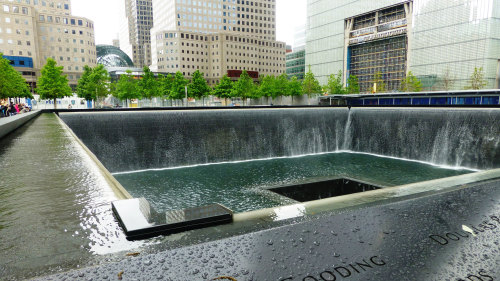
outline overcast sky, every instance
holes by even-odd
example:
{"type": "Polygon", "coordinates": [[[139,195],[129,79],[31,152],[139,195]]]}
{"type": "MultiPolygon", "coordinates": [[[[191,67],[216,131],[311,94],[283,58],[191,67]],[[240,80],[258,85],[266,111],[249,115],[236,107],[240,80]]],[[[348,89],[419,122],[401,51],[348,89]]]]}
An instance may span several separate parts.
{"type": "MultiPolygon", "coordinates": [[[[124,0],[72,0],[72,15],[85,17],[94,21],[96,44],[111,44],[113,39],[117,39],[120,26],[120,13],[124,13],[124,0]]],[[[306,6],[307,0],[277,0],[277,39],[291,45],[293,44],[294,28],[306,22],[306,6]]]]}

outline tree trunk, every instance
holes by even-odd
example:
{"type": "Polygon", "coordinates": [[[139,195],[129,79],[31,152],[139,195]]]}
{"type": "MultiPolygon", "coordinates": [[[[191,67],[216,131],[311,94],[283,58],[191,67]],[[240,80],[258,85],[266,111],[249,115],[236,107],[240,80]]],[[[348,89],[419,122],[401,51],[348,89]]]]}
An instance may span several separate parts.
{"type": "Polygon", "coordinates": [[[57,109],[57,102],[55,97],[53,101],[54,101],[54,109],[57,109]]]}

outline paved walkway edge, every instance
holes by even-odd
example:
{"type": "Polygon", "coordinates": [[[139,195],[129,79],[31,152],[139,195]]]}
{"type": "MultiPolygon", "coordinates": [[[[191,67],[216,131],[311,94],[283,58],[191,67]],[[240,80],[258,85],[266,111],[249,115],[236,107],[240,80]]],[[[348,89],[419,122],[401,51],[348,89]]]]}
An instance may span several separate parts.
{"type": "Polygon", "coordinates": [[[4,117],[0,119],[0,138],[4,137],[5,136],[18,128],[22,126],[29,121],[40,114],[41,112],[40,110],[37,110],[30,112],[8,117],[4,117]]]}

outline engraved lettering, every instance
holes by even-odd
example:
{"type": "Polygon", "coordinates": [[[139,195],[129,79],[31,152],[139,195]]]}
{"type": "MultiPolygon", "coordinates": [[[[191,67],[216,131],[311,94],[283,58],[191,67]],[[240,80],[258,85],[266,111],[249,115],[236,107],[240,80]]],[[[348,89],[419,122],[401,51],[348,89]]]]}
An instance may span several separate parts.
{"type": "Polygon", "coordinates": [[[455,241],[461,240],[459,239],[461,238],[456,235],[452,233],[446,233],[445,236],[449,239],[455,241]]]}
{"type": "Polygon", "coordinates": [[[445,245],[448,244],[448,240],[443,237],[439,235],[431,235],[430,238],[441,245],[445,245]]]}
{"type": "Polygon", "coordinates": [[[488,275],[482,270],[480,272],[479,270],[479,275],[482,277],[484,277],[484,280],[482,281],[494,281],[494,278],[493,277],[488,275]]]}
{"type": "Polygon", "coordinates": [[[329,271],[325,271],[321,273],[320,276],[323,279],[321,280],[328,281],[335,281],[336,279],[336,277],[333,272],[329,271]],[[328,276],[328,280],[327,278],[328,276]]]}
{"type": "Polygon", "coordinates": [[[373,256],[375,257],[370,258],[370,261],[374,264],[380,266],[382,266],[386,264],[385,261],[381,260],[383,259],[378,258],[378,256],[373,256]],[[378,259],[378,261],[375,260],[378,259]]]}
{"type": "Polygon", "coordinates": [[[351,264],[350,263],[350,267],[358,273],[361,273],[351,264]]]}
{"type": "Polygon", "coordinates": [[[345,278],[351,276],[351,273],[347,268],[339,266],[340,267],[335,267],[334,270],[341,276],[345,278]],[[346,275],[342,274],[345,273],[346,275]],[[341,271],[338,270],[342,269],[341,270],[341,271]]]}
{"type": "Polygon", "coordinates": [[[307,276],[303,278],[303,281],[321,281],[311,276],[307,276]]]}
{"type": "Polygon", "coordinates": [[[356,263],[362,270],[366,271],[366,269],[364,269],[364,267],[373,268],[370,264],[363,259],[363,262],[365,263],[360,263],[356,262],[356,263]]]}

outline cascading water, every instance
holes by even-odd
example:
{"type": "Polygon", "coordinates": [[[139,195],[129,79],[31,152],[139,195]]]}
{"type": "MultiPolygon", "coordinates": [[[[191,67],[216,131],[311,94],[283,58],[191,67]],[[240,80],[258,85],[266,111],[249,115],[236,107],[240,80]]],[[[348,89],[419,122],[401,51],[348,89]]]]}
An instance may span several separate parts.
{"type": "Polygon", "coordinates": [[[59,115],[111,172],[118,172],[242,160],[299,155],[348,150],[430,162],[437,164],[483,169],[500,167],[499,123],[500,109],[422,109],[396,108],[392,109],[354,108],[304,108],[298,109],[262,109],[132,112],[94,113],[63,113],[59,115]]]}

